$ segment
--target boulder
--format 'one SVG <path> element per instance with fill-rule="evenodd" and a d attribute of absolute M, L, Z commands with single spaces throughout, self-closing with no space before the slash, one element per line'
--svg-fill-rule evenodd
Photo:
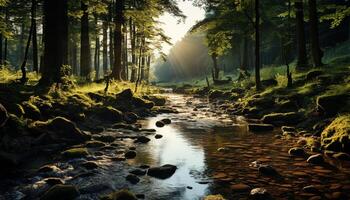
<path fill-rule="evenodd" d="M 272 131 L 274 128 L 274 126 L 270 124 L 249 124 L 248 126 L 248 130 L 254 132 L 261 132 Z"/>
<path fill-rule="evenodd" d="M 322 113 L 323 113 L 328 116 L 332 116 L 336 114 L 347 105 L 350 101 L 350 95 L 348 94 L 332 94 L 330 95 L 324 95 L 317 97 L 316 104 L 317 102 L 317 110 Z"/>
<path fill-rule="evenodd" d="M 291 125 L 296 124 L 302 120 L 302 118 L 301 114 L 294 112 L 290 112 L 286 113 L 273 113 L 263 116 L 262 120 L 264 123 L 276 125 Z"/>
<path fill-rule="evenodd" d="M 62 151 L 62 156 L 69 159 L 74 158 L 79 158 L 84 157 L 88 155 L 89 155 L 89 153 L 87 149 L 85 148 L 71 148 L 73 149 L 69 149 L 63 152 Z"/>
<path fill-rule="evenodd" d="M 105 107 L 104 105 L 103 107 L 99 107 L 95 109 L 94 114 L 99 118 L 105 121 L 114 122 L 119 122 L 123 120 L 123 113 L 119 110 L 110 106 Z"/>
<path fill-rule="evenodd" d="M 89 148 L 95 148 L 102 147 L 106 146 L 106 144 L 100 141 L 97 141 L 94 140 L 86 142 L 85 146 Z"/>
<path fill-rule="evenodd" d="M 162 97 L 158 96 L 143 96 L 143 98 L 152 102 L 156 105 L 154 106 L 164 106 L 166 102 L 166 99 Z"/>
<path fill-rule="evenodd" d="M 155 139 L 161 139 L 163 136 L 160 134 L 156 134 L 155 137 Z"/>
<path fill-rule="evenodd" d="M 165 165 L 158 167 L 149 168 L 147 174 L 147 175 L 160 179 L 165 179 L 169 178 L 174 174 L 177 169 L 177 167 L 176 166 L 167 164 L 168 165 Z"/>
<path fill-rule="evenodd" d="M 255 188 L 250 191 L 249 199 L 252 200 L 271 200 L 272 198 L 272 197 L 268 191 L 264 188 Z"/>
<path fill-rule="evenodd" d="M 4 106 L 0 103 L 0 128 L 4 126 L 6 123 L 9 117 L 8 113 L 7 112 L 7 111 Z"/>
<path fill-rule="evenodd" d="M 150 101 L 135 97 L 133 99 L 132 97 L 132 102 L 135 107 L 139 108 L 142 107 L 140 108 L 145 108 L 150 109 L 154 107 L 154 103 Z"/>
<path fill-rule="evenodd" d="M 305 152 L 303 148 L 298 147 L 294 147 L 292 148 L 288 151 L 289 155 L 297 157 L 304 157 L 306 153 Z"/>
<path fill-rule="evenodd" d="M 124 114 L 124 121 L 125 121 L 130 124 L 132 124 L 136 123 L 139 118 L 140 117 L 136 114 L 132 112 L 127 112 L 125 113 Z"/>
<path fill-rule="evenodd" d="M 128 174 L 125 179 L 129 182 L 133 184 L 137 184 L 140 180 L 140 178 L 133 174 Z"/>
<path fill-rule="evenodd" d="M 77 127 L 75 123 L 65 118 L 61 117 L 56 117 L 55 119 L 49 120 L 45 122 L 37 121 L 30 125 L 29 128 L 32 132 L 36 132 L 42 134 L 44 134 L 38 139 L 37 143 L 47 143 L 45 144 L 68 142 L 66 143 L 71 143 L 75 144 L 83 142 L 91 138 L 90 137 L 90 136 L 83 132 L 78 128 Z"/>
<path fill-rule="evenodd" d="M 127 151 L 124 155 L 126 159 L 132 159 L 136 157 L 136 152 L 131 150 L 132 151 Z"/>
<path fill-rule="evenodd" d="M 165 119 L 160 120 L 165 124 L 167 124 L 165 125 L 171 124 L 171 120 L 167 118 Z"/>
<path fill-rule="evenodd" d="M 78 187 L 76 187 L 72 185 L 65 185 L 59 184 L 51 187 L 40 199 L 41 200 L 63 200 L 61 199 L 69 200 L 73 200 L 79 196 L 80 194 L 77 188 Z"/>
<path fill-rule="evenodd" d="M 134 194 L 127 190 L 119 190 L 121 191 L 114 192 L 106 196 L 104 196 L 100 199 L 103 200 L 138 200 L 136 196 Z"/>
<path fill-rule="evenodd" d="M 310 156 L 307 160 L 308 163 L 312 164 L 319 165 L 324 163 L 324 159 L 322 155 L 321 154 L 318 154 Z"/>
<path fill-rule="evenodd" d="M 350 153 L 350 115 L 341 115 L 334 119 L 331 124 L 327 126 L 328 127 L 324 129 L 321 134 L 321 144 L 324 149 L 338 152 L 341 151 L 346 153 Z"/>
<path fill-rule="evenodd" d="M 125 100 L 131 99 L 133 97 L 133 93 L 131 89 L 127 89 L 117 94 L 116 95 L 116 99 Z"/>
<path fill-rule="evenodd" d="M 157 121 L 156 124 L 157 127 L 164 127 L 165 126 L 164 122 L 160 121 Z"/>
<path fill-rule="evenodd" d="M 143 176 L 146 175 L 147 171 L 146 173 L 146 170 L 138 169 L 133 169 L 135 170 L 131 170 L 129 173 L 139 176 Z"/>
<path fill-rule="evenodd" d="M 149 142 L 151 140 L 147 137 L 143 136 L 138 136 L 140 137 L 136 137 L 138 138 L 133 142 L 138 143 L 143 143 L 144 144 Z"/>

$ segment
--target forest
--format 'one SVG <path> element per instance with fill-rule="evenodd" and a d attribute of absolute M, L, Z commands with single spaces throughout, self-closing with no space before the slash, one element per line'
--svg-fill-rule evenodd
<path fill-rule="evenodd" d="M 135 200 L 139 199 L 160 200 L 265 200 L 280 199 L 297 200 L 350 199 L 350 0 L 109 0 L 0 0 L 0 200 Z"/>

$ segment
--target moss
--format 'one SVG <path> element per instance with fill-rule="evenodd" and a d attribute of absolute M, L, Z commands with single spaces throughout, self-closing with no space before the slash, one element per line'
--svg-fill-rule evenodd
<path fill-rule="evenodd" d="M 204 200 L 225 200 L 225 198 L 221 195 L 209 195 L 205 197 Z"/>
<path fill-rule="evenodd" d="M 128 190 L 119 190 L 121 191 L 114 192 L 106 196 L 101 197 L 100 199 L 103 200 L 137 200 L 136 196 Z"/>
<path fill-rule="evenodd" d="M 89 155 L 89 153 L 87 149 L 85 148 L 71 148 L 73 149 L 69 149 L 63 152 L 62 153 L 63 156 L 67 158 L 78 158 L 83 157 L 87 155 Z"/>
<path fill-rule="evenodd" d="M 323 131 L 321 135 L 322 146 L 327 149 L 329 150 L 333 150 L 334 151 L 339 150 L 347 152 L 350 152 L 350 115 L 342 115 L 333 120 L 333 122 L 324 130 Z"/>
<path fill-rule="evenodd" d="M 24 115 L 25 117 L 37 120 L 38 119 L 41 117 L 41 113 L 38 107 L 31 102 L 29 101 L 25 102 L 22 103 L 23 108 L 25 111 L 25 115 Z"/>

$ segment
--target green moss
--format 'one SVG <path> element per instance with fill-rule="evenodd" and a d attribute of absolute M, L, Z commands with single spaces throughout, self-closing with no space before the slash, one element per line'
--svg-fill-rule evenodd
<path fill-rule="evenodd" d="M 225 200 L 225 198 L 221 195 L 209 195 L 205 197 L 204 200 Z"/>
<path fill-rule="evenodd" d="M 121 191 L 114 192 L 106 196 L 101 197 L 100 199 L 103 200 L 137 200 L 136 196 L 128 190 L 119 190 Z"/>
<path fill-rule="evenodd" d="M 339 151 L 350 152 L 350 115 L 342 115 L 333 120 L 333 122 L 324 130 L 323 131 L 321 135 L 322 146 L 328 150 Z"/>
<path fill-rule="evenodd" d="M 78 158 L 83 157 L 87 155 L 89 155 L 89 153 L 87 149 L 85 148 L 71 148 L 73 149 L 69 149 L 63 152 L 62 153 L 63 156 L 67 158 Z"/>

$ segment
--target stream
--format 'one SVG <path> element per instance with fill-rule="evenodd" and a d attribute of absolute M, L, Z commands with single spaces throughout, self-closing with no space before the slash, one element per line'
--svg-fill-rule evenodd
<path fill-rule="evenodd" d="M 168 99 L 168 106 L 177 109 L 180 113 L 161 114 L 155 117 L 150 117 L 139 122 L 145 129 L 156 129 L 156 133 L 164 137 L 155 140 L 154 133 L 145 133 L 152 140 L 146 144 L 135 144 L 132 138 L 119 139 L 106 147 L 98 149 L 88 149 L 93 153 L 85 158 L 62 160 L 57 157 L 48 165 L 55 166 L 55 171 L 46 174 L 34 172 L 12 183 L 13 187 L 4 194 L 0 199 L 23 199 L 25 193 L 34 199 L 42 194 L 48 187 L 44 180 L 49 177 L 57 177 L 67 184 L 72 184 L 78 187 L 81 194 L 78 199 L 98 199 L 101 195 L 110 193 L 112 191 L 127 188 L 140 197 L 152 200 L 196 200 L 210 194 L 221 194 L 228 199 L 246 199 L 251 189 L 259 187 L 266 188 L 275 199 L 307 199 L 311 198 L 342 199 L 348 199 L 348 194 L 350 190 L 350 163 L 340 163 L 328 158 L 329 164 L 324 166 L 309 165 L 304 158 L 289 157 L 288 150 L 295 145 L 298 138 L 281 139 L 274 136 L 281 133 L 279 129 L 268 133 L 254 134 L 247 130 L 247 121 L 244 117 L 230 116 L 217 107 L 222 106 L 224 102 L 209 104 L 207 99 L 171 93 L 165 95 Z M 170 178 L 163 180 L 147 176 L 139 176 L 140 180 L 137 184 L 131 184 L 124 179 L 131 169 L 140 169 L 141 165 L 160 166 L 165 164 L 171 164 L 177 166 L 177 170 Z M 279 173 L 279 177 L 264 176 L 259 173 L 256 166 L 260 164 L 270 165 Z M 131 148 L 137 152 L 137 156 L 133 159 L 123 160 L 123 152 Z M 88 161 L 95 161 L 99 166 L 91 170 L 82 169 L 81 163 Z M 172 123 L 161 128 L 156 127 L 155 123 L 162 119 L 171 119 Z M 102 134 L 126 134 L 120 130 L 108 129 Z M 308 192 L 303 190 L 304 186 L 313 185 L 319 192 Z M 141 134 L 128 132 L 127 134 Z"/>

